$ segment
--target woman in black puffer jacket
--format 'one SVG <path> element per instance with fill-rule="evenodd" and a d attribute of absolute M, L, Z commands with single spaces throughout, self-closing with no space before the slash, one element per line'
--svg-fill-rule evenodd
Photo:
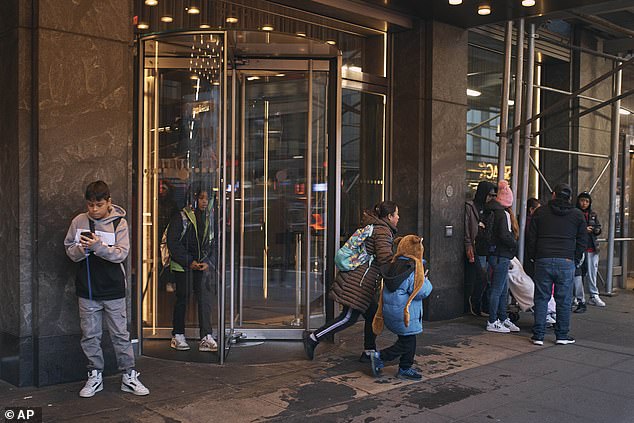
<path fill-rule="evenodd" d="M 374 299 L 379 277 L 379 270 L 381 266 L 390 262 L 393 256 L 392 246 L 399 218 L 397 204 L 391 201 L 383 201 L 375 206 L 374 210 L 364 212 L 361 227 L 373 224 L 374 228 L 371 236 L 366 239 L 365 246 L 368 254 L 375 256 L 373 260 L 362 265 L 353 270 L 345 272 L 338 272 L 330 292 L 330 298 L 342 305 L 342 313 L 333 321 L 329 322 L 314 332 L 305 334 L 304 339 L 305 351 L 309 359 L 313 360 L 315 348 L 323 337 L 332 335 L 354 324 L 362 314 L 365 320 L 364 335 L 364 352 L 361 356 L 361 361 L 369 361 L 370 353 L 376 349 L 375 341 L 376 337 L 372 330 L 372 322 L 377 309 L 377 305 Z"/>

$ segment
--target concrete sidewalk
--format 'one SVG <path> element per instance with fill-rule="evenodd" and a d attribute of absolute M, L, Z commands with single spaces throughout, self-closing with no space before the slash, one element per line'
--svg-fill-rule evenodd
<path fill-rule="evenodd" d="M 305 359 L 301 343 L 289 342 L 273 345 L 279 353 L 275 362 L 247 361 L 248 351 L 232 351 L 225 366 L 170 361 L 143 357 L 137 361 L 141 379 L 152 392 L 148 397 L 137 397 L 119 391 L 120 376 L 105 377 L 104 390 L 91 399 L 77 397 L 83 382 L 40 388 L 19 388 L 0 382 L 0 407 L 15 406 L 43 407 L 44 421 L 111 422 L 240 422 L 263 421 L 368 422 L 373 421 L 434 422 L 576 422 L 634 422 L 634 292 L 622 290 L 617 297 L 606 298 L 607 308 L 588 307 L 586 314 L 573 314 L 572 334 L 578 340 L 575 345 L 555 346 L 553 333 L 548 334 L 543 347 L 533 346 L 529 341 L 532 315 L 523 314 L 518 324 L 522 330 L 519 334 L 492 334 L 484 331 L 485 319 L 468 316 L 447 322 L 426 323 L 424 334 L 418 338 L 417 364 L 427 379 L 421 382 L 407 382 L 395 378 L 396 366 L 387 367 L 381 380 L 370 377 L 369 365 L 357 362 L 362 342 L 362 325 L 358 324 L 340 335 L 335 344 L 320 344 L 314 362 Z M 388 346 L 395 338 L 384 333 L 379 340 L 379 347 Z"/>

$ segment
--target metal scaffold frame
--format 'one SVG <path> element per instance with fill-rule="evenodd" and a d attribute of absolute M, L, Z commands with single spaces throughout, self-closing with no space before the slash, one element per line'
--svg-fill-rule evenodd
<path fill-rule="evenodd" d="M 608 57 L 615 62 L 613 68 L 573 92 L 568 92 L 546 87 L 534 83 L 536 25 L 532 23 L 528 25 L 528 51 L 526 81 L 523 81 L 524 51 L 524 19 L 519 19 L 517 31 L 517 56 L 515 91 L 515 108 L 513 127 L 508 129 L 509 100 L 511 76 L 512 33 L 513 23 L 507 21 L 505 35 L 505 54 L 500 115 L 501 119 L 500 125 L 498 159 L 498 169 L 504 169 L 506 164 L 508 138 L 513 138 L 511 172 L 512 173 L 511 186 L 517 188 L 520 178 L 519 169 L 521 149 L 522 166 L 519 217 L 520 228 L 518 258 L 523 261 L 525 239 L 526 215 L 529 180 L 529 172 L 531 165 L 548 188 L 552 191 L 551 186 L 530 155 L 531 150 L 606 159 L 607 163 L 590 188 L 591 193 L 606 171 L 610 168 L 610 183 L 607 272 L 605 283 L 605 293 L 609 295 L 612 291 L 614 245 L 615 241 L 625 242 L 632 239 L 626 238 L 615 239 L 617 181 L 618 171 L 619 138 L 620 116 L 620 100 L 634 93 L 632 89 L 623 93 L 621 88 L 623 68 L 634 64 L 634 56 L 628 59 L 617 57 Z M 567 123 L 611 104 L 611 131 L 610 155 L 542 147 L 531 144 L 534 139 L 552 128 L 538 128 L 537 122 L 544 117 L 572 109 L 571 99 L 580 98 L 599 103 L 577 114 L 569 114 L 563 123 Z M 546 90 L 555 91 L 565 96 L 533 116 L 533 98 L 535 90 Z M 608 78 L 612 78 L 612 98 L 604 101 L 581 94 Z M 605 54 L 584 49 L 586 53 L 594 53 L 598 56 L 606 58 Z M 504 179 L 504 171 L 498 171 L 498 180 Z M 524 132 L 523 145 L 520 146 L 522 129 Z M 522 90 L 525 84 L 526 94 L 523 99 Z M 514 203 L 513 212 L 517 211 Z M 475 125 L 470 131 L 479 126 Z"/>

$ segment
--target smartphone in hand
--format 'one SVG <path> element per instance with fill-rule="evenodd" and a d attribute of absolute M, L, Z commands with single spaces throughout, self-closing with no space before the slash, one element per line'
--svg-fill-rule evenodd
<path fill-rule="evenodd" d="M 92 240 L 93 236 L 92 233 L 88 231 L 84 231 L 83 233 L 82 231 L 80 235 L 85 237 L 87 238 L 91 238 Z"/>

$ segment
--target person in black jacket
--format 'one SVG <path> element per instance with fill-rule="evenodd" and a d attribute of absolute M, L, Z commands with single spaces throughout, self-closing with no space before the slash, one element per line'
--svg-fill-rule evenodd
<path fill-rule="evenodd" d="M 218 350 L 217 344 L 212 336 L 211 315 L 212 289 L 211 285 L 213 278 L 205 277 L 208 272 L 212 271 L 215 264 L 214 233 L 214 214 L 213 199 L 208 188 L 201 186 L 193 190 L 191 201 L 193 206 L 187 206 L 173 216 L 167 229 L 167 243 L 170 254 L 170 268 L 176 282 L 176 300 L 173 313 L 173 327 L 171 343 L 171 347 L 177 350 L 182 351 L 190 349 L 185 336 L 185 321 L 186 307 L 189 294 L 192 288 L 197 300 L 200 337 L 199 351 L 210 352 Z"/>
<path fill-rule="evenodd" d="M 555 325 L 556 344 L 563 345 L 574 343 L 574 338 L 569 335 L 572 297 L 572 287 L 576 265 L 580 264 L 585 247 L 586 233 L 586 222 L 582 212 L 570 203 L 572 191 L 568 184 L 558 184 L 553 191 L 552 197 L 547 206 L 539 208 L 532 218 L 527 241 L 527 257 L 535 263 L 534 323 L 532 341 L 536 345 L 543 345 L 546 323 L 546 317 L 548 305 L 554 284 L 554 296 L 556 304 L 557 319 Z"/>
<path fill-rule="evenodd" d="M 590 193 L 586 192 L 582 192 L 577 197 L 577 202 L 576 207 L 581 210 L 586 221 L 586 247 L 583 264 L 585 268 L 584 272 L 587 277 L 588 287 L 590 294 L 589 304 L 601 307 L 605 307 L 605 303 L 599 296 L 599 292 L 597 286 L 597 278 L 599 255 L 599 248 L 597 240 L 597 236 L 601 234 L 602 227 L 597 215 L 592 209 L 592 199 Z M 580 304 L 584 303 L 585 297 L 582 283 L 581 288 L 581 298 L 578 298 Z"/>
<path fill-rule="evenodd" d="M 498 183 L 497 198 L 486 203 L 485 210 L 494 215 L 492 245 L 488 259 L 488 263 L 493 272 L 489 297 L 489 315 L 486 330 L 501 333 L 516 332 L 521 330 L 509 320 L 507 314 L 508 282 L 508 273 L 510 261 L 514 256 L 516 251 L 518 230 L 517 223 L 513 215 L 509 210 L 513 203 L 514 197 L 507 181 L 503 180 Z"/>

